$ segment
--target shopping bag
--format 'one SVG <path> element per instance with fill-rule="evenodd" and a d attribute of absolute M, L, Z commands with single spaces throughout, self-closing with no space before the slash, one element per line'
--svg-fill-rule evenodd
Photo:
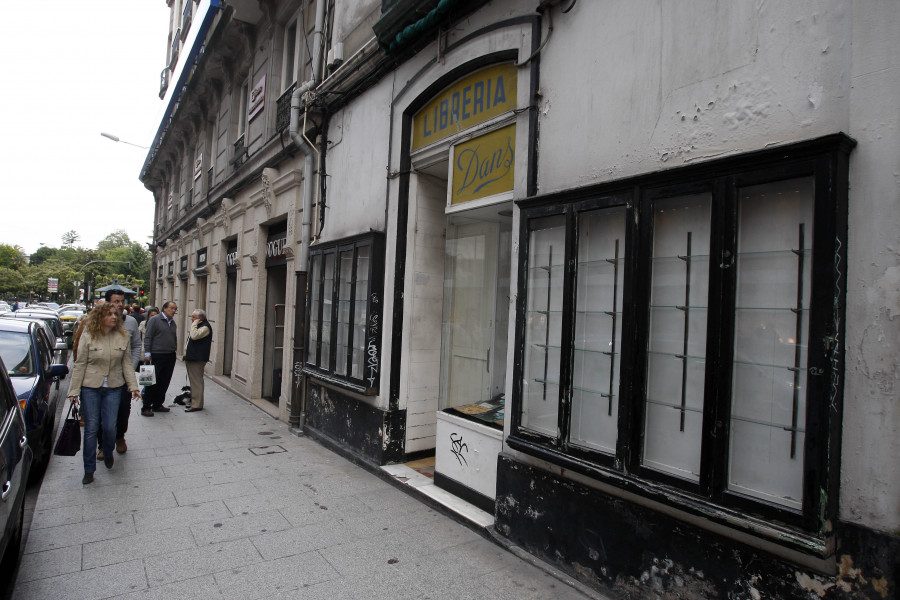
<path fill-rule="evenodd" d="M 156 379 L 155 366 L 151 364 L 140 365 L 140 369 L 138 375 L 138 384 L 142 386 L 148 386 L 156 384 Z"/>
<path fill-rule="evenodd" d="M 78 409 L 75 403 L 71 401 L 69 411 L 63 424 L 54 449 L 54 454 L 64 456 L 75 456 L 81 448 L 81 435 Z"/>

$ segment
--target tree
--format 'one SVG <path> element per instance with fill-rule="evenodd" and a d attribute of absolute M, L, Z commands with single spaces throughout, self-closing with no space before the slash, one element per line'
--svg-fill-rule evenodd
<path fill-rule="evenodd" d="M 5 266 L 0 266 L 0 296 L 4 297 L 15 296 L 19 296 L 25 289 L 25 282 L 24 278 L 20 272 Z"/>
<path fill-rule="evenodd" d="M 109 264 L 109 269 L 102 272 L 110 279 L 109 284 L 116 275 L 120 277 L 120 282 L 126 280 L 150 280 L 150 270 L 152 262 L 152 255 L 142 244 L 132 241 L 124 230 L 117 230 L 105 237 L 98 245 L 98 253 L 103 260 L 118 261 L 127 261 L 131 265 L 115 264 Z"/>
<path fill-rule="evenodd" d="M 56 257 L 59 251 L 57 249 L 45 246 L 41 246 L 37 251 L 30 256 L 29 261 L 29 265 L 36 266 L 48 260 Z"/>
<path fill-rule="evenodd" d="M 80 239 L 80 235 L 76 232 L 74 230 L 70 230 L 62 235 L 61 238 L 64 246 L 74 246 L 75 242 Z"/>
<path fill-rule="evenodd" d="M 0 243 L 0 266 L 9 268 L 15 270 L 17 270 L 27 265 L 27 260 L 23 250 L 19 245 L 13 246 Z"/>

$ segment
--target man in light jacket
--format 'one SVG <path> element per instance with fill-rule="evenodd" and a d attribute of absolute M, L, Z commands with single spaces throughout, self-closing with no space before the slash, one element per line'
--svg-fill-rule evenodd
<path fill-rule="evenodd" d="M 177 344 L 177 330 L 174 316 L 177 311 L 177 304 L 172 301 L 168 301 L 163 304 L 161 313 L 149 319 L 146 326 L 144 340 L 144 360 L 153 364 L 156 372 L 156 384 L 146 387 L 143 398 L 142 416 L 151 417 L 157 412 L 170 412 L 169 408 L 164 406 L 165 397 L 175 367 Z"/>
<path fill-rule="evenodd" d="M 186 339 L 186 343 L 183 358 L 189 378 L 191 394 L 191 400 L 190 405 L 186 407 L 185 412 L 195 412 L 203 409 L 204 401 L 204 369 L 209 359 L 212 339 L 212 328 L 208 320 L 205 311 L 201 309 L 195 309 L 191 315 L 191 327 Z"/>

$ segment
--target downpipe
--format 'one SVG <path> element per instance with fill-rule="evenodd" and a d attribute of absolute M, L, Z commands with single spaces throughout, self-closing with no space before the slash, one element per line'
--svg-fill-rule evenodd
<path fill-rule="evenodd" d="M 296 88 L 292 94 L 291 99 L 289 134 L 291 139 L 300 152 L 304 154 L 303 167 L 304 189 L 301 204 L 302 208 L 301 225 L 302 238 L 298 254 L 298 260 L 302 271 L 307 268 L 310 242 L 313 237 L 313 221 L 310 214 L 313 207 L 313 194 L 318 186 L 313 184 L 314 175 L 312 150 L 319 157 L 319 152 L 315 145 L 309 141 L 305 134 L 307 113 L 305 105 L 304 96 L 313 91 L 320 81 L 323 59 L 322 46 L 326 4 L 325 0 L 317 0 L 313 43 L 312 66 L 312 78 Z M 295 385 L 299 386 L 297 395 L 299 402 L 292 402 L 289 417 L 289 427 L 296 433 L 302 432 L 306 418 L 307 378 L 300 359 L 299 374 L 294 371 Z M 301 133 L 300 124 L 300 113 L 303 109 L 303 128 Z"/>

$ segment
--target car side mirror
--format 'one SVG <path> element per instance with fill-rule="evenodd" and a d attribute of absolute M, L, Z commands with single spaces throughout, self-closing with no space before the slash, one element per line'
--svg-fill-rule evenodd
<path fill-rule="evenodd" d="M 63 364 L 52 364 L 50 368 L 49 373 L 51 377 L 64 377 L 70 372 L 67 366 Z"/>
<path fill-rule="evenodd" d="M 66 350 L 68 349 L 68 345 L 65 340 L 64 338 L 57 338 L 56 341 L 55 348 L 53 348 L 57 351 L 62 350 Z"/>

